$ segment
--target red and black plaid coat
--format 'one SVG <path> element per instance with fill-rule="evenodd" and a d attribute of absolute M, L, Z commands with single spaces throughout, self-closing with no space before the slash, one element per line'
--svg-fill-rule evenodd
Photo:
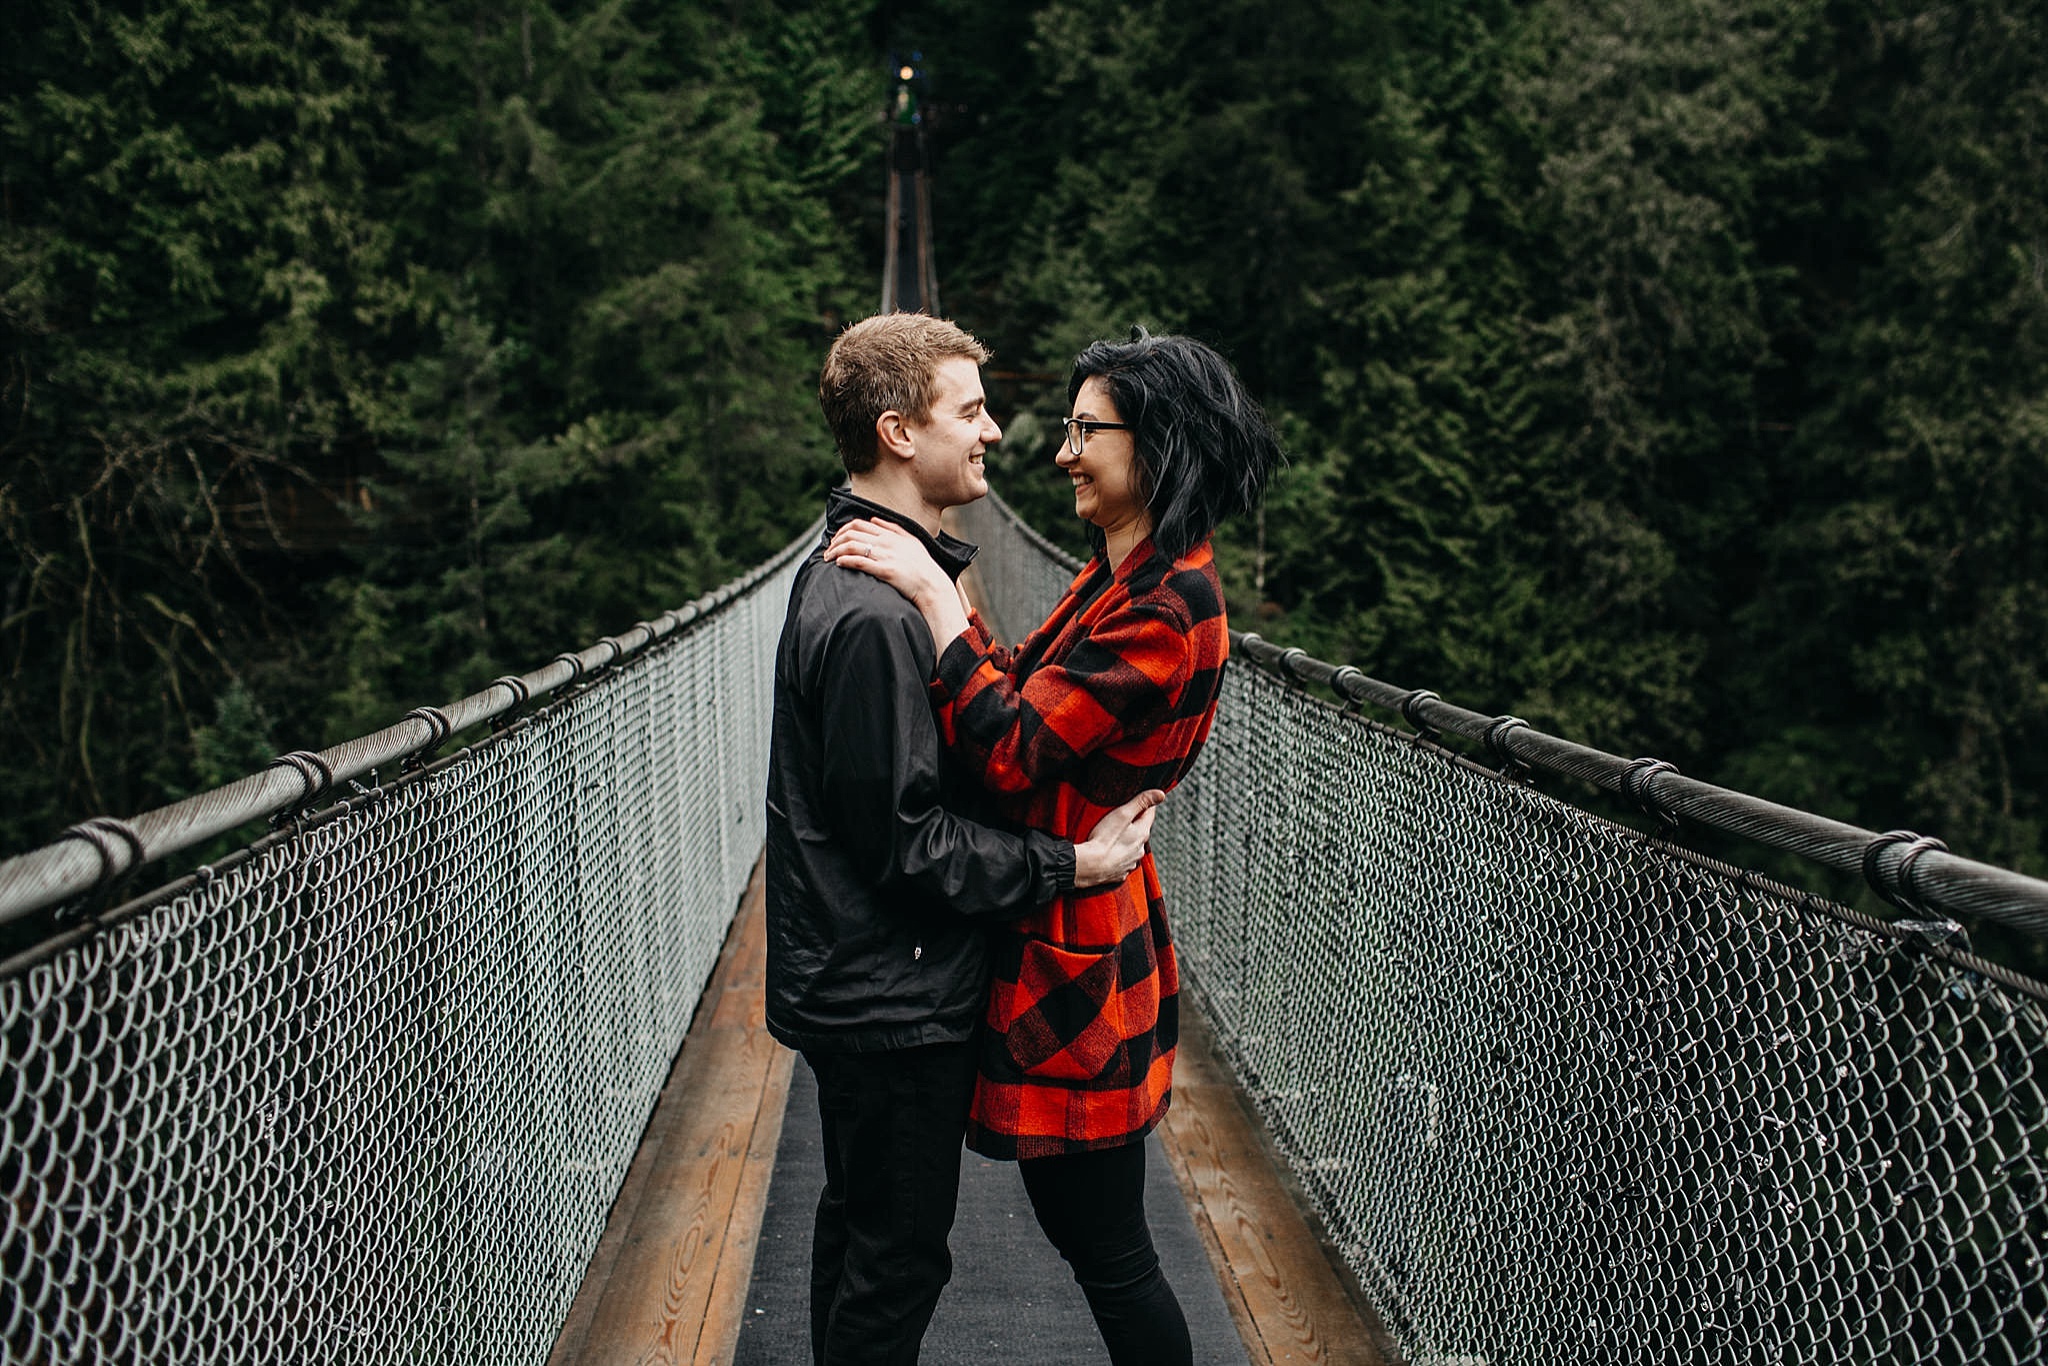
<path fill-rule="evenodd" d="M 1148 788 L 1170 789 L 1185 775 L 1210 732 L 1229 642 L 1221 588 L 1208 542 L 1169 563 L 1147 540 L 1134 549 L 1113 576 L 1100 556 L 1084 569 L 1045 624 L 1012 652 L 994 644 L 977 617 L 941 658 L 934 692 L 942 731 L 954 755 L 998 793 L 1011 820 L 1079 842 L 1105 813 Z M 1167 1110 L 1178 1027 L 1178 975 L 1157 872 L 1149 852 L 1123 884 L 1069 891 L 1033 915 L 996 931 L 991 954 L 994 972 L 967 1142 L 977 1151 L 997 1158 L 1027 1158 L 1121 1146 L 1143 1137 Z"/>

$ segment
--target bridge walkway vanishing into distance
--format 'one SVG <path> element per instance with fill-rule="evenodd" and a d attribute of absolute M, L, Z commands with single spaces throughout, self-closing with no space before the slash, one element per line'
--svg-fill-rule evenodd
<path fill-rule="evenodd" d="M 920 80 L 914 65 L 900 67 L 895 109 L 892 117 L 884 211 L 884 265 L 879 313 L 920 312 L 941 315 L 934 251 L 929 158 L 918 97 L 912 85 Z"/>
<path fill-rule="evenodd" d="M 1155 833 L 1197 1035 L 1181 1079 L 1187 1117 L 1217 1093 L 1262 1136 L 1212 1139 L 1275 1152 L 1355 1293 L 1386 1331 L 1385 1356 L 1411 1362 L 2035 1362 L 2048 1322 L 2048 987 L 1972 954 L 1960 920 L 2048 933 L 2048 885 L 1967 860 L 1906 832 L 1870 833 L 1596 751 L 1240 635 L 1213 737 Z M 732 973 L 704 995 L 760 850 L 771 661 L 791 572 L 815 533 L 708 597 L 454 703 L 132 820 L 97 819 L 0 866 L 0 922 L 25 947 L 0 967 L 1 1360 L 9 1362 L 534 1362 L 597 1323 L 586 1277 L 626 1263 L 631 1227 L 605 1241 L 609 1215 L 671 1177 L 673 1250 L 672 1321 L 698 1359 L 751 1254 L 694 1217 L 723 1186 L 766 1182 L 765 1158 L 790 1068 L 742 1008 L 746 934 L 730 937 Z M 1370 1345 L 1246 1329 L 1260 1282 L 1283 1302 L 1320 1253 L 1309 1233 L 1210 1254 L 1254 1360 L 1339 1360 Z M 1073 569 L 991 499 L 962 511 L 993 617 L 1035 622 Z M 1865 875 L 1900 910 L 1881 920 L 1685 849 L 1671 820 Z M 273 833 L 197 872 L 136 896 L 137 867 L 271 814 Z M 1575 779 L 1640 802 L 1661 833 L 1640 833 L 1536 788 L 1529 774 Z M 751 1085 L 754 1107 L 708 1139 L 689 1125 Z M 713 1158 L 685 1171 L 634 1160 L 644 1138 Z M 1315 1328 L 1342 1315 L 1308 1296 L 1277 1305 Z M 1214 1234 L 1233 1192 L 1212 1187 L 1192 1207 Z M 1194 1170 L 1170 1124 L 1164 1142 L 1182 1185 Z M 1003 1301 L 1001 1278 L 948 1292 Z M 1238 1180 L 1227 1161 L 1191 1182 Z"/>

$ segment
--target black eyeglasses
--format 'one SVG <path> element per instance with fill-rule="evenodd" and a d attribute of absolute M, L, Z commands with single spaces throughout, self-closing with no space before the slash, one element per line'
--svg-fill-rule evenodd
<path fill-rule="evenodd" d="M 1129 423 L 1086 420 L 1070 417 L 1062 420 L 1066 433 L 1068 449 L 1077 456 L 1083 453 L 1086 434 L 1100 430 L 1134 430 Z"/>

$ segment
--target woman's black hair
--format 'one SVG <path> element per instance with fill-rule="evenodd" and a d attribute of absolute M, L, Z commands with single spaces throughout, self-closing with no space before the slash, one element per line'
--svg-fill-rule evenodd
<path fill-rule="evenodd" d="M 1090 377 L 1103 381 L 1122 421 L 1132 426 L 1141 489 L 1151 515 L 1153 544 L 1167 557 L 1178 559 L 1209 537 L 1224 517 L 1252 510 L 1259 501 L 1270 473 L 1282 458 L 1279 443 L 1258 403 L 1248 394 L 1229 363 L 1207 345 L 1186 336 L 1155 336 L 1136 326 L 1128 342 L 1093 342 L 1075 360 L 1068 388 L 1070 405 Z"/>

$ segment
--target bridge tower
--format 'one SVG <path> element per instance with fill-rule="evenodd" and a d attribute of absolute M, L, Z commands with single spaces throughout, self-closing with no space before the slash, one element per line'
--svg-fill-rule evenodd
<path fill-rule="evenodd" d="M 925 312 L 936 316 L 940 311 L 933 253 L 929 176 L 922 91 L 926 81 L 916 53 L 896 66 L 897 88 L 892 108 L 881 312 Z"/>

